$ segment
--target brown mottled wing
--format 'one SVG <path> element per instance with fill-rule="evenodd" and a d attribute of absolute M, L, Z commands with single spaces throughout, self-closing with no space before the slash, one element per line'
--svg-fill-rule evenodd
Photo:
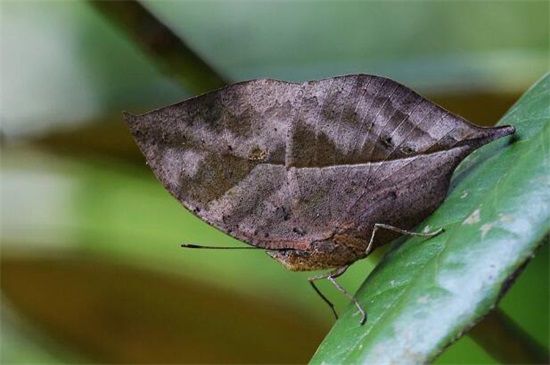
<path fill-rule="evenodd" d="M 361 237 L 367 235 L 375 221 L 409 226 L 433 211 L 445 195 L 452 170 L 471 150 L 496 137 L 495 130 L 476 127 L 430 102 L 409 89 L 389 79 L 366 75 L 352 75 L 297 84 L 271 80 L 256 80 L 237 84 L 139 116 L 125 115 L 131 130 L 150 167 L 168 190 L 189 209 L 211 224 L 239 239 L 258 247 L 307 249 L 311 243 L 331 238 L 336 233 L 345 231 Z M 410 194 L 411 189 L 418 189 L 419 193 Z"/>

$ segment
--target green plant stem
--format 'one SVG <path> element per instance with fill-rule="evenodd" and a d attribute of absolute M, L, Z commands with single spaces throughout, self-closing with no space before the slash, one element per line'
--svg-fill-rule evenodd
<path fill-rule="evenodd" d="M 506 364 L 547 364 L 550 360 L 548 352 L 541 346 L 528 334 L 522 329 L 507 315 L 498 308 L 491 312 L 469 332 L 469 336 L 488 353 L 496 360 Z"/>
<path fill-rule="evenodd" d="M 160 68 L 187 89 L 194 93 L 199 94 L 214 89 L 220 88 L 228 83 L 224 78 L 179 38 L 176 34 L 160 21 L 148 10 L 137 1 L 97 1 L 91 0 L 91 4 L 123 31 L 142 49 L 147 52 Z"/>

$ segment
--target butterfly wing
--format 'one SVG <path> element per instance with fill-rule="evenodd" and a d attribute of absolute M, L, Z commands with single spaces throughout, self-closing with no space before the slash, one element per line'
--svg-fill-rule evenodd
<path fill-rule="evenodd" d="M 273 80 L 256 80 L 240 83 L 139 116 L 125 115 L 132 133 L 152 170 L 168 191 L 190 210 L 212 225 L 238 239 L 258 247 L 308 249 L 312 243 L 329 239 L 342 231 L 365 240 L 376 221 L 410 228 L 432 212 L 445 196 L 452 170 L 471 150 L 492 139 L 511 132 L 500 128 L 490 129 L 477 127 L 435 105 L 406 87 L 386 78 L 367 75 L 351 75 L 297 84 Z"/>

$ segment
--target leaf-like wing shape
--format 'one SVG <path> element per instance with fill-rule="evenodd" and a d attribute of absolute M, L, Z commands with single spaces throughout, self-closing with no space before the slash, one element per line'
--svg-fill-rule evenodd
<path fill-rule="evenodd" d="M 437 106 L 406 87 L 386 78 L 368 75 L 351 75 L 298 84 L 266 79 L 239 83 L 139 116 L 125 115 L 131 130 L 149 165 L 162 183 L 179 201 L 209 223 L 243 241 L 264 248 L 289 248 L 307 250 L 313 245 L 343 237 L 365 243 L 375 222 L 409 228 L 420 222 L 436 208 L 445 196 L 452 171 L 467 154 L 488 141 L 514 132 L 512 127 L 486 128 L 477 127 Z"/>

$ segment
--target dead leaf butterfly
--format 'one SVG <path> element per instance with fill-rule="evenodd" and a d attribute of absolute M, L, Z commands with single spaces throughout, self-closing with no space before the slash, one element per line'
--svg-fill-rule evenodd
<path fill-rule="evenodd" d="M 313 281 L 327 278 L 356 303 L 363 324 L 367 316 L 360 304 L 335 281 L 352 263 L 367 256 L 374 248 L 390 241 L 400 234 L 431 236 L 440 232 L 416 233 L 410 231 L 436 209 L 445 198 L 453 170 L 473 150 L 495 139 L 514 133 L 512 125 L 490 128 L 478 127 L 434 104 L 403 85 L 386 78 L 368 75 L 350 75 L 317 81 L 294 83 L 265 79 L 242 82 L 138 116 L 124 114 L 132 133 L 148 164 L 166 189 L 188 209 L 213 226 L 254 247 L 263 249 L 290 270 L 334 269 L 329 274 L 311 277 L 310 283 L 334 311 L 334 307 L 318 290 Z"/>

